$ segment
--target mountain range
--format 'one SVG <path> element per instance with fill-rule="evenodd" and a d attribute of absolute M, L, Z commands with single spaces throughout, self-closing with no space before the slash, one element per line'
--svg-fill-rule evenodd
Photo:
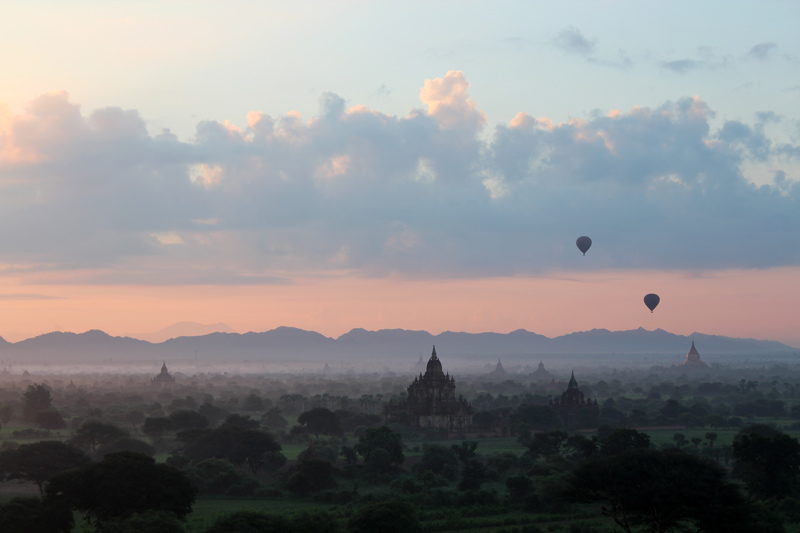
<path fill-rule="evenodd" d="M 687 336 L 678 335 L 659 329 L 651 331 L 642 328 L 627 331 L 591 330 L 551 338 L 524 330 L 517 330 L 506 334 L 484 333 L 444 332 L 434 336 L 430 332 L 395 329 L 372 331 L 357 328 L 334 339 L 315 332 L 287 327 L 281 327 L 264 332 L 232 333 L 218 332 L 202 335 L 177 337 L 155 343 L 128 337 L 114 337 L 96 329 L 84 333 L 54 332 L 13 343 L 0 339 L 0 363 L 134 363 L 167 360 L 185 360 L 223 362 L 366 362 L 384 365 L 417 360 L 422 355 L 426 360 L 435 344 L 439 354 L 466 362 L 485 362 L 501 358 L 505 361 L 531 363 L 547 356 L 578 356 L 584 360 L 588 357 L 610 355 L 634 360 L 635 356 L 665 355 L 674 358 L 686 354 L 693 340 L 704 357 L 711 356 L 716 360 L 725 356 L 789 358 L 800 354 L 798 349 L 776 341 L 736 338 L 697 333 Z"/>

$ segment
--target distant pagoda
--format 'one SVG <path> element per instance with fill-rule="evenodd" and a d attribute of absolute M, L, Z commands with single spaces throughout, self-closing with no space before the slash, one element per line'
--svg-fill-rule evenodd
<path fill-rule="evenodd" d="M 508 379 L 509 376 L 507 371 L 503 367 L 499 358 L 497 364 L 494 370 L 488 373 L 488 377 L 495 380 L 503 380 Z"/>
<path fill-rule="evenodd" d="M 681 365 L 690 367 L 701 368 L 707 367 L 707 365 L 700 359 L 700 355 L 695 346 L 694 341 L 693 341 L 690 349 L 686 356 L 686 360 Z"/>
<path fill-rule="evenodd" d="M 175 378 L 170 374 L 164 360 L 161 370 L 159 374 L 152 378 L 152 383 L 158 385 L 165 386 L 169 386 L 175 384 Z"/>
<path fill-rule="evenodd" d="M 569 428 L 578 428 L 581 424 L 577 416 L 579 410 L 584 409 L 591 409 L 597 411 L 599 408 L 597 400 L 593 400 L 588 397 L 584 397 L 584 394 L 579 387 L 573 371 L 566 390 L 562 393 L 560 398 L 551 399 L 549 405 L 558 412 L 565 426 Z"/>
<path fill-rule="evenodd" d="M 540 360 L 537 369 L 531 376 L 534 381 L 540 382 L 550 382 L 554 381 L 554 377 L 546 370 L 542 360 Z"/>

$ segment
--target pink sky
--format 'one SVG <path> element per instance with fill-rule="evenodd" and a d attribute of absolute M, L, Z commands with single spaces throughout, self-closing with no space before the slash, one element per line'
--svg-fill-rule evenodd
<path fill-rule="evenodd" d="M 13 342 L 55 330 L 79 332 L 97 328 L 113 335 L 147 334 L 179 322 L 225 323 L 240 333 L 292 326 L 336 337 L 354 328 L 506 333 L 521 328 L 552 337 L 589 329 L 629 330 L 639 328 L 775 340 L 800 348 L 800 147 L 796 133 L 796 105 L 779 105 L 789 94 L 785 51 L 797 48 L 758 34 L 715 57 L 652 54 L 609 56 L 618 47 L 564 23 L 540 52 L 557 71 L 525 69 L 533 88 L 555 79 L 557 106 L 539 89 L 516 90 L 521 61 L 498 62 L 467 69 L 441 47 L 442 61 L 413 71 L 413 81 L 385 78 L 396 64 L 381 57 L 382 74 L 351 60 L 370 81 L 360 89 L 326 80 L 300 82 L 293 70 L 314 71 L 303 61 L 269 71 L 286 73 L 287 98 L 306 94 L 295 108 L 277 104 L 275 79 L 264 80 L 256 94 L 240 92 L 249 82 L 218 70 L 170 84 L 158 106 L 109 89 L 99 101 L 71 88 L 70 76 L 37 82 L 27 104 L 0 105 L 0 336 Z M 206 79 L 225 82 L 179 120 L 164 111 Z M 751 91 L 729 91 L 749 79 L 771 89 L 757 101 Z M 703 92 L 705 81 L 729 71 L 741 73 L 720 82 L 721 92 Z M 579 98 L 562 87 L 608 93 L 614 99 Z M 661 295 L 661 305 L 651 315 L 641 300 L 650 291 Z M 573 245 L 581 234 L 595 241 L 586 258 Z M 162 78 L 155 70 L 139 77 L 145 85 Z M 644 85 L 627 94 L 634 72 Z M 492 42 L 518 42 L 501 31 Z M 598 68 L 615 84 L 598 84 Z M 241 63 L 265 72 L 260 59 Z M 223 112 L 211 102 L 237 102 Z M 20 68 L 11 80 L 31 77 Z M 652 86 L 671 89 L 652 97 Z M 199 53 L 196 64 L 205 66 L 208 56 Z M 49 43 L 59 52 L 66 38 Z M 117 79 L 100 67 L 102 79 Z M 763 78 L 767 64 L 776 77 Z M 490 75 L 496 65 L 504 75 Z"/>
<path fill-rule="evenodd" d="M 293 284 L 269 286 L 207 286 L 157 287 L 52 285 L 5 287 L 4 294 L 47 294 L 58 299 L 14 299 L 7 295 L 0 307 L 1 335 L 11 342 L 55 330 L 82 332 L 89 329 L 101 329 L 112 335 L 129 335 L 156 331 L 181 320 L 208 323 L 224 322 L 239 332 L 268 330 L 280 326 L 292 326 L 336 337 L 358 326 L 370 330 L 397 328 L 429 331 L 506 332 L 521 328 L 551 337 L 596 328 L 615 330 L 660 328 L 678 334 L 700 333 L 775 340 L 800 348 L 800 282 L 800 268 L 780 268 L 764 270 L 731 270 L 695 277 L 669 272 L 622 271 L 549 278 L 494 278 L 477 280 L 411 281 L 400 279 L 300 279 Z M 651 314 L 645 307 L 641 298 L 650 291 L 661 295 L 661 305 Z"/>

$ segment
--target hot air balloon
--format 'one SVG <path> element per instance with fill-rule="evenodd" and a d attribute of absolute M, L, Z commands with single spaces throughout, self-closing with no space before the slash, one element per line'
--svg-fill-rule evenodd
<path fill-rule="evenodd" d="M 576 240 L 576 244 L 579 249 L 583 254 L 585 256 L 586 251 L 588 251 L 592 244 L 592 239 L 587 236 L 581 236 Z"/>
<path fill-rule="evenodd" d="M 660 301 L 660 297 L 656 294 L 651 293 L 644 296 L 644 302 L 646 306 L 650 309 L 651 313 L 658 305 Z"/>

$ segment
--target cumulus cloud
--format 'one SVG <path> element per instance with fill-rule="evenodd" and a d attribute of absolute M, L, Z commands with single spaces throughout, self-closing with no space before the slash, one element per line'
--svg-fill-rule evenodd
<path fill-rule="evenodd" d="M 251 111 L 244 129 L 217 120 L 198 123 L 194 139 L 183 143 L 168 131 L 150 135 L 137 112 L 110 107 L 86 114 L 62 92 L 36 98 L 24 114 L 3 118 L 0 157 L 0 224 L 10 230 L 0 233 L 0 267 L 5 275 L 38 282 L 157 283 L 285 283 L 295 275 L 328 275 L 332 272 L 371 276 L 394 274 L 416 277 L 497 276 L 576 268 L 574 239 L 584 233 L 593 237 L 592 264 L 597 268 L 692 269 L 800 265 L 800 187 L 789 169 L 774 168 L 774 185 L 757 187 L 744 179 L 741 168 L 752 161 L 773 162 L 800 154 L 797 146 L 772 142 L 763 125 L 775 118 L 765 113 L 754 125 L 730 120 L 712 128 L 713 110 L 698 97 L 685 98 L 653 108 L 634 108 L 562 123 L 521 113 L 508 123 L 486 132 L 486 118 L 469 95 L 469 84 L 462 72 L 451 71 L 441 78 L 426 80 L 419 95 L 423 106 L 400 118 L 348 102 L 334 94 L 323 94 L 318 115 L 307 118 L 293 112 L 277 118 Z"/>
<path fill-rule="evenodd" d="M 466 80 L 464 74 L 459 71 L 448 71 L 445 77 L 426 81 L 420 92 L 420 99 L 428 108 L 428 114 L 436 120 L 442 128 L 472 133 L 483 127 L 487 120 L 483 112 L 477 109 L 475 101 L 469 99 L 468 91 L 470 84 Z"/>

